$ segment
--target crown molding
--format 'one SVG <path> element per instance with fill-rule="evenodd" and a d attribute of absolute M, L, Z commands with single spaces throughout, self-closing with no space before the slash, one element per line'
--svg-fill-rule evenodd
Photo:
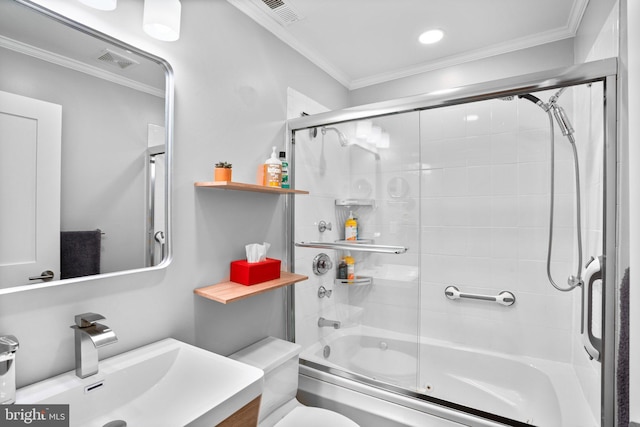
<path fill-rule="evenodd" d="M 67 57 L 44 50 L 0 35 L 0 47 L 20 53 L 70 69 L 80 72 L 145 93 L 161 98 L 165 97 L 164 90 L 124 77 Z"/>
<path fill-rule="evenodd" d="M 248 16 L 275 36 L 305 57 L 340 83 L 347 88 L 349 87 L 351 80 L 347 74 L 343 72 L 323 56 L 301 43 L 283 27 L 258 6 L 251 1 L 243 0 L 226 0 L 231 4 Z"/>
<path fill-rule="evenodd" d="M 574 37 L 576 33 L 567 28 L 561 29 L 538 34 L 534 36 L 521 38 L 498 44 L 485 48 L 450 56 L 418 65 L 404 68 L 363 78 L 352 80 L 348 86 L 349 90 L 357 89 L 419 74 L 440 69 L 454 66 L 512 52 L 554 42 Z"/>

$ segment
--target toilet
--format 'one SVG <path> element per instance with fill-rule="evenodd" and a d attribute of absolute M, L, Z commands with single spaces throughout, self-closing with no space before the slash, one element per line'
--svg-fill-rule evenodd
<path fill-rule="evenodd" d="M 271 337 L 267 337 L 229 356 L 229 358 L 260 368 L 264 371 L 264 387 L 260 406 L 258 427 L 360 427 L 356 423 L 344 416 L 335 412 L 320 408 L 306 407 L 296 400 L 298 385 L 298 363 L 301 346 L 297 344 Z"/>

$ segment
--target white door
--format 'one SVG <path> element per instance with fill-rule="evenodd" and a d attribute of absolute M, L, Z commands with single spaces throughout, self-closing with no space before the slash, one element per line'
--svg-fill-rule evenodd
<path fill-rule="evenodd" d="M 60 208 L 61 130 L 62 106 L 6 92 L 0 91 L 0 289 L 17 285 L 43 283 L 43 279 L 37 279 L 43 272 L 52 271 L 58 280 L 60 276 Z"/>

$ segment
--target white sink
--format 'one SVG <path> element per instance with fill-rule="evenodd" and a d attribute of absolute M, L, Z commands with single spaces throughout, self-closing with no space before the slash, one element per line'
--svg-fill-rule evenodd
<path fill-rule="evenodd" d="M 16 398 L 17 404 L 70 404 L 70 427 L 101 427 L 114 420 L 124 420 L 128 427 L 142 427 L 215 426 L 261 394 L 263 383 L 263 371 L 253 367 L 184 343 L 173 339 L 167 339 L 100 361 L 98 374 L 84 379 L 77 378 L 74 371 L 19 389 Z"/>

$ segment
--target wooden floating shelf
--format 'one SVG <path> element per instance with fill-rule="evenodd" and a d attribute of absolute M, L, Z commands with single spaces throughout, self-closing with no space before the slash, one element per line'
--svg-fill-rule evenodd
<path fill-rule="evenodd" d="M 229 181 L 215 181 L 213 182 L 195 182 L 195 187 L 209 188 L 229 190 L 243 191 L 267 193 L 284 194 L 309 194 L 308 191 L 290 189 L 286 189 L 275 187 L 269 187 L 260 185 L 241 183 Z"/>
<path fill-rule="evenodd" d="M 194 293 L 199 296 L 225 304 L 243 299 L 275 289 L 293 284 L 301 281 L 308 280 L 307 276 L 282 271 L 280 278 L 253 285 L 247 286 L 227 280 L 207 287 L 194 289 Z"/>

